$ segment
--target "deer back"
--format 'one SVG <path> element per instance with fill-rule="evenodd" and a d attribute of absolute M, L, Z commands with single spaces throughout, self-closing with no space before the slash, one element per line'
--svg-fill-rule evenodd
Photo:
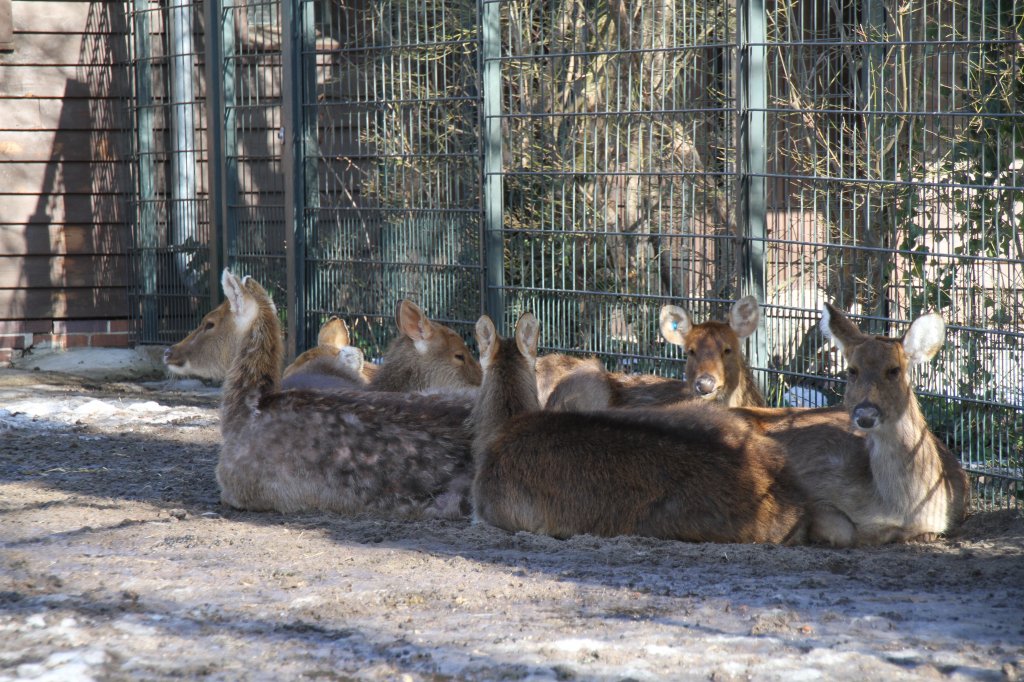
<path fill-rule="evenodd" d="M 630 374 L 607 371 L 601 362 L 595 358 L 580 359 L 558 354 L 550 354 L 537 359 L 537 383 L 540 402 L 547 409 L 565 411 L 592 411 L 616 407 L 649 407 L 674 404 L 691 397 L 685 381 L 652 375 Z"/>

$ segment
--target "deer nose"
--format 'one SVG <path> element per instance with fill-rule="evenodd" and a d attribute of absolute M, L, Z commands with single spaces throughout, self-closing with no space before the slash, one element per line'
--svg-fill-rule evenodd
<path fill-rule="evenodd" d="M 697 394 L 701 396 L 705 396 L 714 392 L 717 387 L 717 383 L 713 376 L 706 374 L 699 376 L 694 383 L 694 388 Z"/>
<path fill-rule="evenodd" d="M 880 420 L 880 411 L 875 405 L 863 403 L 854 408 L 852 414 L 852 418 L 857 427 L 867 430 L 875 428 Z"/>

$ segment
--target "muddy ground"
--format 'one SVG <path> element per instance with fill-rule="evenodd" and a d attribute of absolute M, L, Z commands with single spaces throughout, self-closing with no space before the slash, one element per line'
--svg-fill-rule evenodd
<path fill-rule="evenodd" d="M 218 446 L 216 395 L 128 384 L 100 384 L 40 373 L 0 370 L 0 679 L 139 679 L 636 680 L 659 679 L 768 680 L 941 678 L 971 680 L 1017 679 L 1024 675 L 1024 523 L 1016 512 L 977 512 L 955 537 L 933 544 L 853 550 L 690 544 L 638 538 L 556 540 L 459 522 L 401 522 L 331 516 L 240 513 L 220 506 L 213 474 Z"/>

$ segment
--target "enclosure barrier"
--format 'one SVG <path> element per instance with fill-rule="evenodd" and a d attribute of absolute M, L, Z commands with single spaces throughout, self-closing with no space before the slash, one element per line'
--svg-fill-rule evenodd
<path fill-rule="evenodd" d="M 865 329 L 898 336 L 917 315 L 936 309 L 948 323 L 946 348 L 916 377 L 929 423 L 973 471 L 981 506 L 1019 506 L 1024 495 L 1024 369 L 1021 362 L 1024 195 L 1024 3 L 962 0 L 717 1 L 435 0 L 214 0 L 191 6 L 133 0 L 137 146 L 136 298 L 145 342 L 169 342 L 182 335 L 219 296 L 213 282 L 223 263 L 263 281 L 280 303 L 292 353 L 306 348 L 328 315 L 343 315 L 366 353 L 377 356 L 392 335 L 395 300 L 409 297 L 468 337 L 475 318 L 484 310 L 506 327 L 522 310 L 533 310 L 542 321 L 544 349 L 601 356 L 612 369 L 681 375 L 684 358 L 657 335 L 658 310 L 666 303 L 682 304 L 699 319 L 723 316 L 736 297 L 752 292 L 763 305 L 764 322 L 745 349 L 772 404 L 834 404 L 842 393 L 843 360 L 816 327 L 821 302 L 835 302 Z"/>

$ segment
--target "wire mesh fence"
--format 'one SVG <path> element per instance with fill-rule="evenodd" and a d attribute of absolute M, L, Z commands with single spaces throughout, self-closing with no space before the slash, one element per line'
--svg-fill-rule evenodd
<path fill-rule="evenodd" d="M 205 137 L 207 126 L 204 82 L 198 76 L 204 66 L 204 51 L 195 29 L 201 6 L 186 1 L 162 3 L 134 0 L 129 5 L 133 92 L 135 199 L 133 203 L 136 227 L 133 232 L 131 301 L 139 317 L 141 340 L 147 343 L 172 343 L 189 333 L 209 304 L 208 286 L 210 229 Z"/>
<path fill-rule="evenodd" d="M 940 357 L 916 376 L 929 423 L 977 476 L 982 505 L 1020 505 L 1024 495 L 1024 375 L 1019 348 L 1024 330 L 1019 302 L 1024 283 L 1024 3 L 870 0 L 754 3 L 738 0 L 579 3 L 575 0 L 280 0 L 285 4 L 213 0 L 205 15 L 220 41 L 209 89 L 214 106 L 210 168 L 221 258 L 288 297 L 293 332 L 308 346 L 325 317 L 339 313 L 353 326 L 356 342 L 373 357 L 393 334 L 394 301 L 409 297 L 465 334 L 482 310 L 507 325 L 524 309 L 542 319 L 544 349 L 599 356 L 613 369 L 682 376 L 684 357 L 657 334 L 658 309 L 667 302 L 682 305 L 698 319 L 721 318 L 736 297 L 753 292 L 763 304 L 764 321 L 746 349 L 772 404 L 836 404 L 843 390 L 842 360 L 817 329 L 819 304 L 832 301 L 872 333 L 897 335 L 926 310 L 939 310 L 949 327 Z M 157 225 L 154 254 L 174 224 L 143 190 L 139 222 Z M 139 146 L 139 168 L 166 158 Z M 164 102 L 139 100 L 138 111 L 167 110 Z M 165 279 L 141 288 L 161 297 Z"/>

